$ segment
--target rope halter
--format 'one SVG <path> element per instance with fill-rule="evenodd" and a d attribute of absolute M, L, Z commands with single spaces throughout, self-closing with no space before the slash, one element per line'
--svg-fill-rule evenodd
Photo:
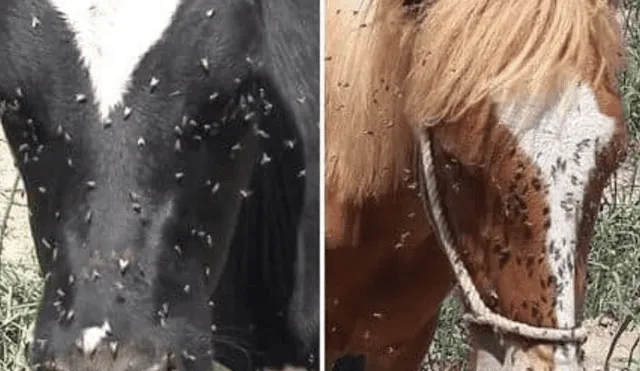
<path fill-rule="evenodd" d="M 492 327 L 494 332 L 508 333 L 535 340 L 553 342 L 564 342 L 583 343 L 587 338 L 587 330 L 581 326 L 573 328 L 552 328 L 535 326 L 513 320 L 493 311 L 486 306 L 476 288 L 470 275 L 465 267 L 463 262 L 454 246 L 452 234 L 446 223 L 437 188 L 437 182 L 434 169 L 430 134 L 427 128 L 418 129 L 418 135 L 421 155 L 422 177 L 422 200 L 426 213 L 431 219 L 434 231 L 450 263 L 459 285 L 463 296 L 468 304 L 470 312 L 463 316 L 464 320 L 480 325 L 487 325 Z"/>

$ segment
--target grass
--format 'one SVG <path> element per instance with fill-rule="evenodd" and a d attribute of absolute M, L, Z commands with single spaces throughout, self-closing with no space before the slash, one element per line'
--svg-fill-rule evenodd
<path fill-rule="evenodd" d="M 33 273 L 34 267 L 30 266 L 5 263 L 0 273 L 0 370 L 7 371 L 24 371 L 28 370 L 25 358 L 25 347 L 30 336 L 30 327 L 34 321 L 40 295 L 41 285 L 36 274 L 25 274 L 27 270 Z"/>

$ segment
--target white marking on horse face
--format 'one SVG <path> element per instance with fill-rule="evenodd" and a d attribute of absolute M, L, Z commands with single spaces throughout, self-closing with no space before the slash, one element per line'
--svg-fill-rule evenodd
<path fill-rule="evenodd" d="M 586 84 L 581 84 L 565 92 L 563 96 L 552 104 L 547 103 L 543 110 L 536 117 L 536 125 L 521 130 L 517 129 L 519 122 L 518 117 L 524 110 L 516 103 L 500 108 L 499 117 L 519 139 L 519 146 L 541 170 L 541 179 L 548 190 L 547 199 L 550 210 L 551 227 L 547 232 L 545 244 L 547 248 L 550 273 L 557 281 L 555 312 L 559 328 L 570 328 L 576 326 L 575 287 L 574 279 L 577 231 L 581 221 L 585 194 L 591 172 L 596 168 L 596 157 L 600 150 L 611 141 L 615 127 L 615 120 L 601 113 L 594 92 Z M 555 352 L 556 370 L 573 370 L 578 363 L 576 346 L 559 347 Z"/>
<path fill-rule="evenodd" d="M 160 39 L 163 33 L 168 27 L 181 0 L 55 0 L 50 0 L 51 4 L 62 13 L 72 31 L 84 65 L 88 70 L 92 83 L 95 102 L 103 121 L 107 119 L 111 110 L 120 103 L 128 88 L 131 76 L 141 59 Z"/>
<path fill-rule="evenodd" d="M 83 330 L 80 337 L 77 339 L 76 344 L 81 351 L 86 355 L 93 353 L 97 348 L 100 343 L 110 334 L 112 330 L 108 321 L 105 321 L 102 326 L 98 327 L 99 326 L 90 327 Z"/>

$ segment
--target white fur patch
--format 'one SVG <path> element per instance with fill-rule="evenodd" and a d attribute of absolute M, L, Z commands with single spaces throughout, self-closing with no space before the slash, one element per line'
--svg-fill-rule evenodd
<path fill-rule="evenodd" d="M 81 335 L 77 340 L 76 345 L 84 354 L 90 354 L 94 352 L 102 341 L 104 339 L 111 333 L 111 328 L 109 322 L 105 321 L 101 327 L 96 326 L 84 329 Z"/>
<path fill-rule="evenodd" d="M 92 83 L 95 100 L 102 120 L 106 120 L 113 108 L 120 103 L 128 88 L 131 76 L 140 61 L 148 51 L 152 47 L 161 39 L 163 33 L 168 27 L 181 0 L 49 0 L 56 9 L 63 14 L 74 35 L 84 65 L 88 70 Z"/>
<path fill-rule="evenodd" d="M 575 260 L 577 240 L 577 228 L 581 220 L 585 191 L 591 171 L 596 168 L 596 155 L 612 138 L 616 123 L 614 119 L 601 113 L 594 92 L 584 83 L 566 91 L 563 97 L 552 104 L 547 103 L 537 119 L 537 125 L 520 130 L 516 129 L 519 124 L 518 117 L 522 115 L 523 107 L 515 103 L 501 108 L 499 114 L 501 121 L 509 127 L 519 139 L 520 148 L 537 164 L 541 171 L 541 179 L 547 187 L 551 224 L 546 240 L 550 272 L 556 279 L 557 284 L 555 314 L 560 328 L 571 328 L 575 326 L 575 297 L 574 290 Z M 556 370 L 573 370 L 577 363 L 575 346 L 558 347 L 555 354 Z"/>

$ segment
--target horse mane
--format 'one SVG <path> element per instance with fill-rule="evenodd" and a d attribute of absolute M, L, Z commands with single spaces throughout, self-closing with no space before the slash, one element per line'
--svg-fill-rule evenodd
<path fill-rule="evenodd" d="M 427 0 L 418 11 L 412 13 L 405 0 L 371 0 L 361 8 L 358 0 L 329 0 L 326 13 L 327 26 L 326 43 L 326 182 L 336 193 L 338 199 L 355 203 L 390 192 L 401 185 L 402 171 L 411 165 L 414 143 L 412 126 L 454 123 L 473 107 L 487 102 L 499 103 L 518 95 L 530 100 L 541 99 L 578 81 L 588 82 L 595 89 L 604 84 L 612 84 L 622 66 L 622 39 L 620 26 L 615 17 L 615 6 L 605 0 Z"/>
<path fill-rule="evenodd" d="M 405 15 L 402 0 L 372 0 L 361 6 L 361 0 L 328 0 L 326 13 L 325 127 L 326 185 L 337 192 L 333 195 L 339 201 L 349 200 L 356 203 L 370 197 L 375 197 L 399 187 L 402 170 L 410 165 L 412 134 L 402 114 L 402 82 L 409 70 L 411 42 L 415 27 Z"/>
<path fill-rule="evenodd" d="M 502 103 L 515 97 L 533 102 L 544 101 L 546 96 L 559 92 L 580 81 L 590 84 L 594 90 L 605 84 L 612 84 L 622 66 L 622 39 L 620 26 L 615 17 L 617 2 L 611 3 L 606 0 L 477 0 L 455 1 L 441 0 L 433 4 L 424 15 L 415 42 L 412 67 L 406 83 L 407 102 L 405 107 L 412 125 L 458 121 L 471 107 L 488 100 L 494 103 Z"/>

